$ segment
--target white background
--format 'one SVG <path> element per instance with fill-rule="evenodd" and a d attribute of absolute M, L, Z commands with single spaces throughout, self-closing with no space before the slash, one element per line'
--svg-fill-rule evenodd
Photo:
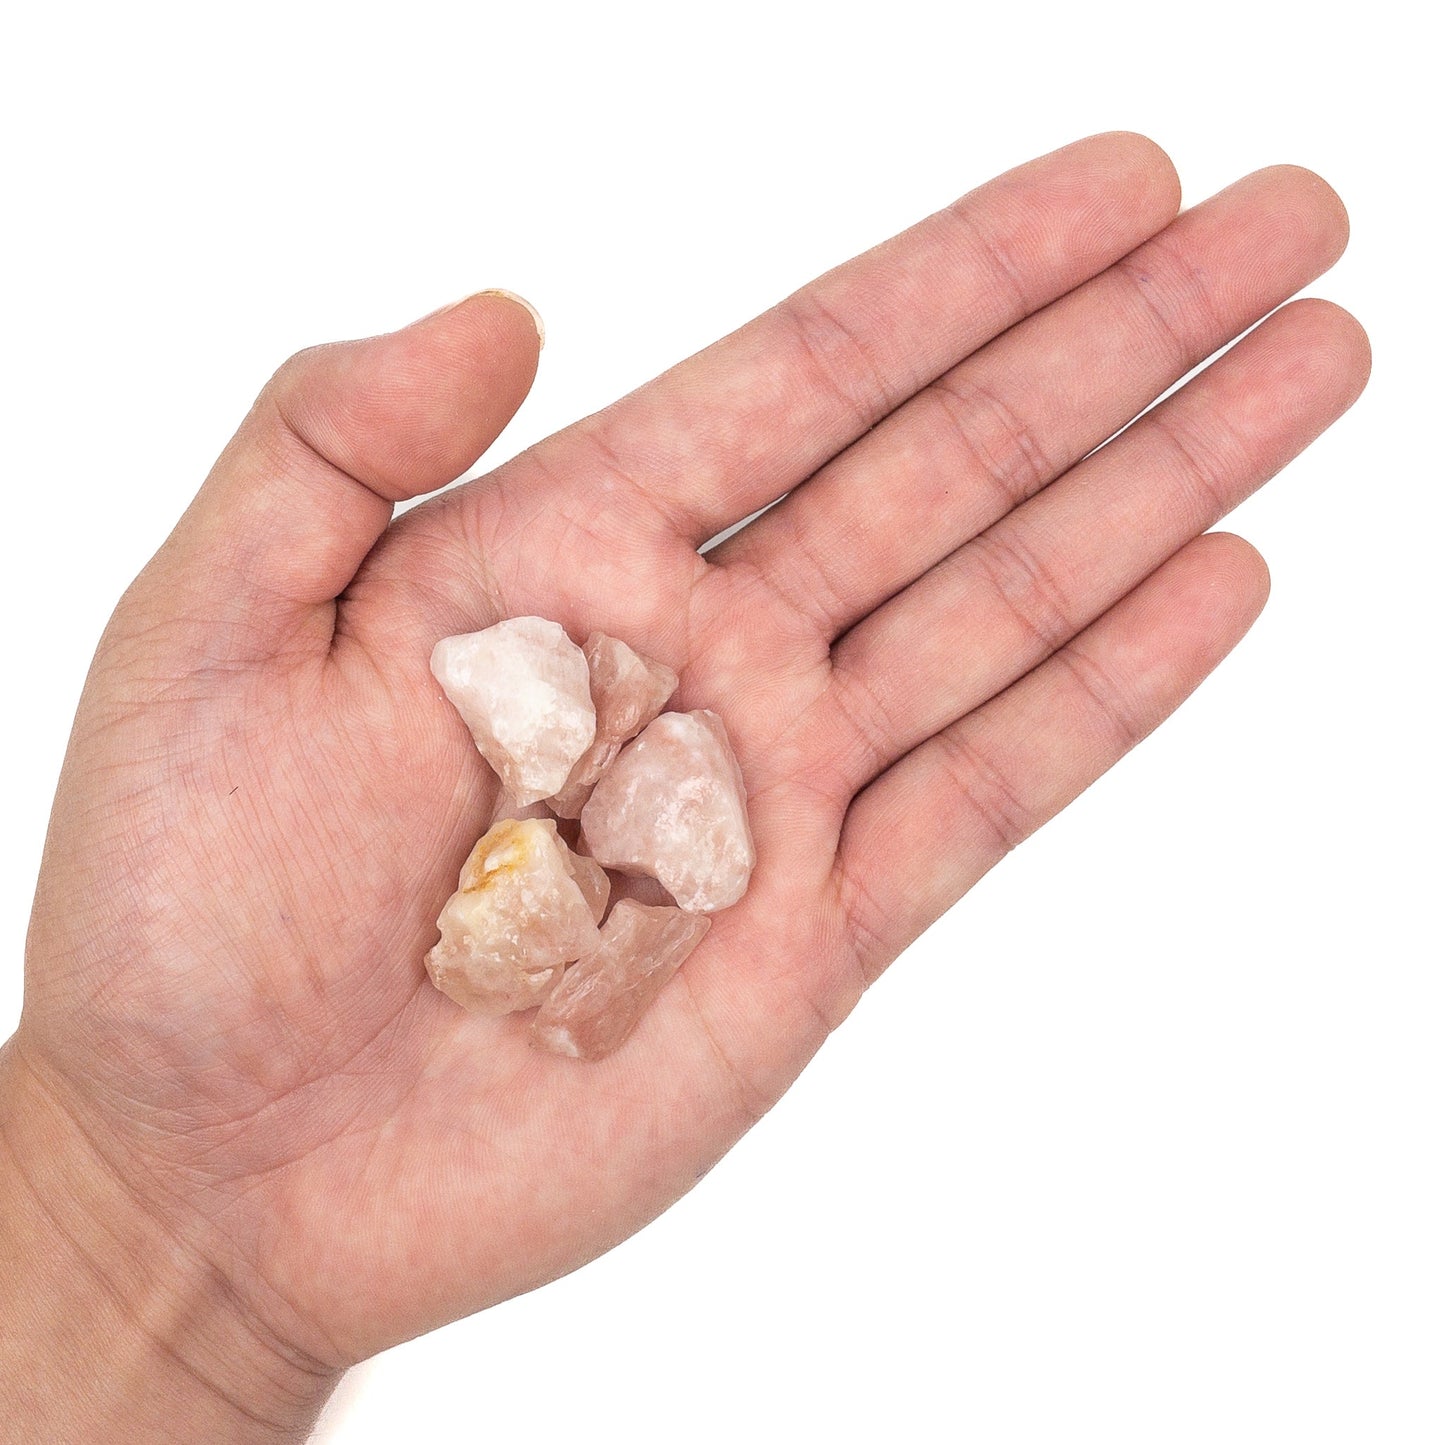
<path fill-rule="evenodd" d="M 819 271 L 1027 156 L 1100 128 L 1140 128 L 1172 151 L 1191 202 L 1253 167 L 1285 159 L 1318 168 L 1351 205 L 1356 236 L 1347 259 L 1317 289 L 1358 313 L 1377 346 L 1372 389 L 1340 426 L 1231 520 L 1272 562 L 1275 594 L 1252 636 L 1171 724 L 998 870 L 894 968 L 771 1116 L 689 1197 L 642 1235 L 573 1278 L 394 1351 L 352 1375 L 321 1431 L 333 1443 L 515 1439 L 748 1440 L 1438 1442 L 1445 1434 L 1445 1203 L 1438 763 L 1434 693 L 1439 665 L 1438 134 L 1423 105 L 1428 51 L 1399 7 L 1157 6 L 787 5 L 253 4 L 49 4 L 9 18 L 0 64 L 5 163 L 3 270 L 5 805 L 0 1033 L 19 1015 L 21 946 L 50 794 L 86 662 L 112 603 L 172 523 L 268 372 L 303 344 L 388 328 L 481 286 L 511 286 L 537 302 L 550 328 L 536 391 L 496 452 L 500 459 L 688 353 Z"/>

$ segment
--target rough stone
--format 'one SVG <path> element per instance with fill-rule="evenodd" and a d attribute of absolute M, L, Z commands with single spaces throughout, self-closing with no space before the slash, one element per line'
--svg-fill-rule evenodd
<path fill-rule="evenodd" d="M 561 975 L 563 968 L 599 945 L 598 922 L 607 895 L 598 900 L 597 863 L 574 857 L 558 837 L 555 821 L 503 820 L 480 839 L 463 865 L 458 886 L 437 920 L 442 940 L 427 954 L 426 967 L 435 986 L 465 1008 L 482 1013 L 501 1014 L 538 1005 Z"/>
<path fill-rule="evenodd" d="M 633 1031 L 645 1011 L 709 929 L 711 919 L 670 906 L 650 907 L 626 899 L 616 904 L 602 931 L 599 946 L 571 967 L 548 996 L 532 1025 L 539 1048 L 587 1060 L 601 1059 L 616 1050 Z"/>
<path fill-rule="evenodd" d="M 721 720 L 709 710 L 661 714 L 624 748 L 598 782 L 581 814 L 582 836 L 587 852 L 605 867 L 656 878 L 684 910 L 711 913 L 735 903 L 745 892 L 756 856 L 748 823 L 743 779 Z"/>
<path fill-rule="evenodd" d="M 578 818 L 597 780 L 617 756 L 620 749 L 660 713 L 678 686 L 678 675 L 663 664 L 644 658 L 623 642 L 600 632 L 590 634 L 583 649 L 589 669 L 590 692 L 596 715 L 596 732 L 592 743 L 573 767 L 565 785 L 550 799 L 553 810 L 561 817 Z"/>
<path fill-rule="evenodd" d="M 504 820 L 522 821 L 532 819 L 546 819 L 552 816 L 551 812 L 544 802 L 539 801 L 523 804 L 504 786 L 499 791 L 488 826 L 489 828 Z"/>
<path fill-rule="evenodd" d="M 557 623 L 534 617 L 511 618 L 481 631 L 444 638 L 434 647 L 431 670 L 470 730 L 476 745 L 520 807 L 550 796 L 566 783 L 570 772 L 595 739 L 596 721 L 586 657 Z"/>
<path fill-rule="evenodd" d="M 611 883 L 603 867 L 590 857 L 576 853 L 563 843 L 562 850 L 567 869 L 586 901 L 596 924 L 600 925 L 606 911 L 611 889 Z"/>

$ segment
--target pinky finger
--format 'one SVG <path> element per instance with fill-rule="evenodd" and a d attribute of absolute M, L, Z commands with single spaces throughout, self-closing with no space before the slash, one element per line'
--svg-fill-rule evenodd
<path fill-rule="evenodd" d="M 1247 542 L 1217 532 L 1191 542 L 1079 635 L 1012 686 L 912 751 L 856 796 L 845 821 L 836 868 L 839 891 L 866 978 L 872 979 L 1010 850 L 1073 800 L 1180 705 L 1243 636 L 1263 608 L 1269 585 L 1265 563 Z"/>

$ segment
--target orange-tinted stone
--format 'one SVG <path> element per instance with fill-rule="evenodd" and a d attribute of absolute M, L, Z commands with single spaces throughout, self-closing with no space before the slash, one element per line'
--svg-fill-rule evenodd
<path fill-rule="evenodd" d="M 499 821 L 475 846 L 462 869 L 458 887 L 437 919 L 442 940 L 427 954 L 426 967 L 434 985 L 464 1007 L 482 1013 L 502 1014 L 538 1005 L 561 975 L 562 967 L 598 946 L 601 905 L 596 898 L 598 867 L 592 860 L 575 858 L 557 836 L 556 823 L 549 820 Z"/>

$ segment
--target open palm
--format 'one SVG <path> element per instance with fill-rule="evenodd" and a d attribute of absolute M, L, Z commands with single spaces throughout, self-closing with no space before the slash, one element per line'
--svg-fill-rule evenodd
<path fill-rule="evenodd" d="M 281 368 L 167 544 L 123 601 L 102 643 L 72 739 L 38 894 L 17 1058 L 182 1247 L 214 1268 L 270 1335 L 300 1356 L 336 1366 L 564 1273 L 639 1228 L 692 1185 L 781 1093 L 884 966 L 1019 840 L 1064 805 L 1176 706 L 1250 625 L 1268 590 L 1263 564 L 1243 541 L 1201 534 L 1343 412 L 1364 384 L 1369 353 L 1357 324 L 1322 301 L 1290 305 L 1122 434 L 1171 384 L 1334 262 L 1346 239 L 1342 208 L 1321 180 L 1288 167 L 1258 173 L 1180 218 L 1173 168 L 1150 142 L 1118 135 L 1087 140 L 1011 173 L 814 284 L 653 383 L 482 477 L 390 520 L 393 503 L 448 483 L 492 441 L 532 384 L 537 342 L 526 310 L 487 292 L 389 336 L 303 353 Z M 522 613 L 556 618 L 577 638 L 601 628 L 679 671 L 679 707 L 713 707 L 727 722 L 746 777 L 759 859 L 748 895 L 715 926 L 619 1054 L 592 1066 L 531 1050 L 527 1016 L 472 1017 L 432 990 L 421 967 L 439 909 L 492 806 L 494 783 L 427 670 L 435 640 Z M 781 503 L 704 554 L 700 545 L 781 496 Z"/>

